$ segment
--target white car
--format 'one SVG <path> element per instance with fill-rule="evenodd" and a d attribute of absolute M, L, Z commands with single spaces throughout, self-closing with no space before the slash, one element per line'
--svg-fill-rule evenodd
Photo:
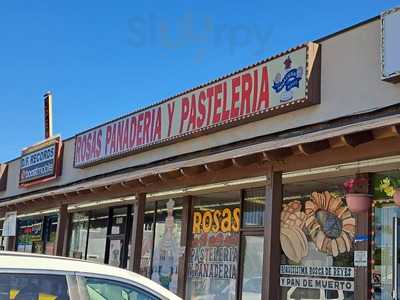
<path fill-rule="evenodd" d="M 0 251 L 0 299 L 21 300 L 182 300 L 179 297 L 152 281 L 140 275 L 115 267 L 70 258 Z"/>

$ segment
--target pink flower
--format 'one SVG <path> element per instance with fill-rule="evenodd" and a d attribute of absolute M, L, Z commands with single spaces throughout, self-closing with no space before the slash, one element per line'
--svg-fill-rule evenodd
<path fill-rule="evenodd" d="M 362 178 L 358 177 L 360 178 L 351 178 L 345 181 L 343 185 L 347 193 L 354 193 L 356 188 L 368 183 L 368 179 L 366 178 Z"/>

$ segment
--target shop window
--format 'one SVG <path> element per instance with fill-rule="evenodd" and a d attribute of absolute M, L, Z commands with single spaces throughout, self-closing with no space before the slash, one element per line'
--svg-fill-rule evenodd
<path fill-rule="evenodd" d="M 58 215 L 53 215 L 45 217 L 44 224 L 44 240 L 45 242 L 44 253 L 48 255 L 54 255 L 55 253 L 55 245 L 57 229 L 58 221 Z"/>
<path fill-rule="evenodd" d="M 90 261 L 104 263 L 105 257 L 105 250 L 107 234 L 108 220 L 108 209 L 102 209 L 100 210 L 96 210 L 92 211 L 90 215 L 89 230 L 87 252 L 86 260 Z"/>
<path fill-rule="evenodd" d="M 264 222 L 265 200 L 265 187 L 261 188 L 250 189 L 244 190 L 243 211 L 243 227 L 252 226 L 263 226 Z"/>
<path fill-rule="evenodd" d="M 18 220 L 17 238 L 17 251 L 21 252 L 38 253 L 43 253 L 43 245 L 44 247 L 42 236 L 43 230 L 42 232 L 43 226 L 43 217 L 35 217 L 33 218 L 26 218 Z"/>
<path fill-rule="evenodd" d="M 396 224 L 399 224 L 400 212 L 400 208 L 394 203 L 393 198 L 396 188 L 400 187 L 400 171 L 376 173 L 373 178 L 374 195 L 373 214 L 372 236 L 373 240 L 372 255 L 373 259 L 372 270 L 372 278 L 373 298 L 376 300 L 389 300 L 393 299 L 393 281 L 399 281 L 399 267 L 394 266 L 395 260 L 400 261 L 399 248 L 395 249 L 394 241 L 397 233 L 397 245 L 400 245 L 399 240 L 399 229 L 395 230 Z M 395 288 L 399 290 L 399 285 Z"/>
<path fill-rule="evenodd" d="M 72 213 L 72 232 L 70 240 L 69 257 L 72 257 L 80 259 L 86 259 L 86 250 L 87 240 L 89 221 L 89 216 L 84 213 Z"/>
<path fill-rule="evenodd" d="M 56 236 L 58 217 L 55 213 L 54 215 L 45 216 L 41 216 L 29 218 L 18 219 L 17 234 L 17 251 L 22 252 L 45 254 L 54 254 L 54 245 Z"/>
<path fill-rule="evenodd" d="M 101 263 L 106 263 L 118 267 L 125 268 L 126 264 L 129 259 L 128 252 L 128 245 L 131 225 L 131 217 L 133 217 L 130 206 L 113 207 L 94 210 L 86 212 L 81 212 L 73 213 L 72 218 L 72 231 L 69 249 L 69 256 L 73 257 Z"/>
<path fill-rule="evenodd" d="M 251 299 L 261 299 L 262 283 L 263 254 L 264 242 L 264 228 L 265 194 L 265 187 L 259 188 L 247 189 L 242 192 L 243 197 L 242 204 L 243 209 L 241 233 L 241 258 L 242 256 L 241 267 L 240 294 L 242 300 Z"/>
<path fill-rule="evenodd" d="M 241 285 L 241 299 L 244 300 L 250 299 L 252 300 L 261 299 L 262 285 L 263 257 L 264 238 L 263 235 L 258 236 L 242 236 L 243 261 Z"/>
<path fill-rule="evenodd" d="M 154 245 L 152 263 L 152 270 L 151 279 L 166 288 L 175 293 L 177 292 L 179 259 L 180 251 L 181 226 L 182 216 L 182 199 L 170 199 L 167 201 L 159 201 L 157 202 L 155 230 L 154 239 Z"/>
<path fill-rule="evenodd" d="M 191 299 L 236 299 L 236 289 L 238 274 L 239 248 L 240 232 L 240 192 L 226 192 L 200 196 L 193 199 L 193 209 L 192 218 L 193 222 L 191 244 L 191 248 L 189 252 L 189 263 L 187 272 L 186 291 L 186 298 Z"/>
<path fill-rule="evenodd" d="M 140 266 L 140 274 L 146 277 L 151 278 L 151 264 L 153 253 L 154 227 L 155 229 L 155 212 L 156 202 L 146 201 L 144 220 L 143 234 L 142 245 L 141 257 Z"/>
<path fill-rule="evenodd" d="M 355 232 L 355 218 L 348 209 L 345 202 L 343 184 L 347 178 L 325 178 L 314 181 L 284 185 L 284 197 L 281 215 L 280 243 L 282 248 L 280 275 L 280 282 L 283 300 L 296 299 L 354 299 L 354 282 L 353 253 Z"/>
<path fill-rule="evenodd" d="M 183 200 L 180 198 L 157 201 L 146 201 L 144 221 L 142 247 L 142 253 L 140 267 L 140 273 L 158 283 L 173 292 L 177 293 L 177 284 L 179 263 L 181 228 Z"/>

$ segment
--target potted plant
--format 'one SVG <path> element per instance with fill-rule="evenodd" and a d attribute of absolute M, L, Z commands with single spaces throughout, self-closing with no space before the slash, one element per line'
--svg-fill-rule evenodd
<path fill-rule="evenodd" d="M 397 206 L 400 206 L 400 178 L 398 179 L 387 176 L 388 177 L 382 178 L 384 179 L 379 180 L 378 185 L 376 188 L 378 191 L 391 198 L 393 198 L 394 201 Z"/>
<path fill-rule="evenodd" d="M 349 209 L 352 213 L 360 213 L 368 211 L 371 204 L 371 200 L 372 196 L 364 192 L 368 190 L 368 179 L 366 178 L 356 176 L 355 178 L 352 178 L 345 181 L 344 186 L 346 193 L 346 199 L 347 205 Z"/>

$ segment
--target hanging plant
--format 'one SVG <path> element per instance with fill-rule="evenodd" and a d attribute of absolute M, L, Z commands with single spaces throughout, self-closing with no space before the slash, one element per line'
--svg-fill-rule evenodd
<path fill-rule="evenodd" d="M 400 206 L 400 178 L 397 179 L 388 176 L 378 181 L 377 187 L 375 187 L 376 191 L 383 193 L 386 197 L 393 198 L 394 201 L 397 206 Z"/>
<path fill-rule="evenodd" d="M 366 178 L 356 176 L 355 178 L 352 178 L 345 181 L 344 186 L 346 193 L 346 201 L 349 208 L 351 212 L 356 213 L 360 213 L 368 211 L 371 203 L 371 195 L 367 194 L 362 191 L 368 190 L 368 179 Z"/>

